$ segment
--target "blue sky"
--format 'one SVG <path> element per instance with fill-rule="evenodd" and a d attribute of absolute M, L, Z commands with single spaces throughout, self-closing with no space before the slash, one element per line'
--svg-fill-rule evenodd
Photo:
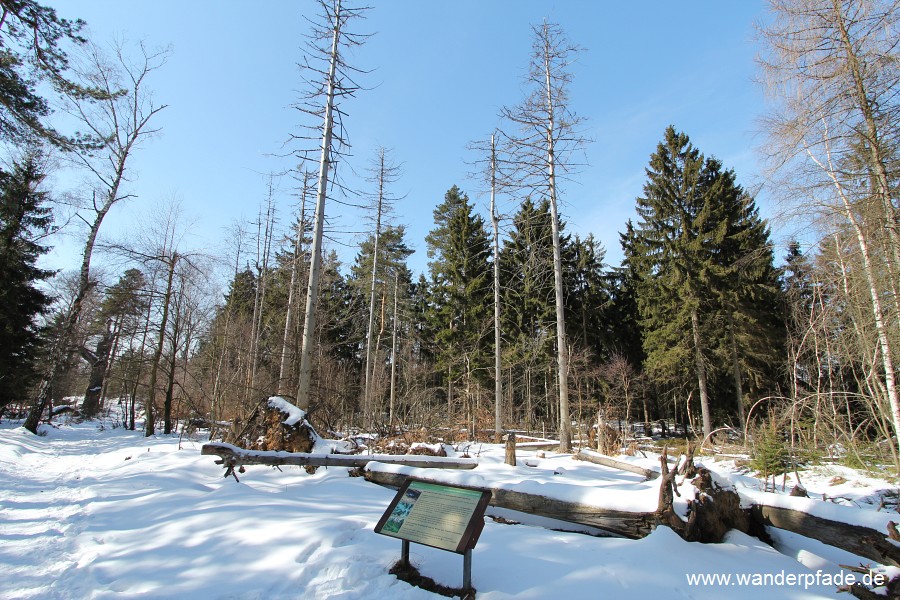
<path fill-rule="evenodd" d="M 370 0 L 374 8 L 355 30 L 376 35 L 351 55 L 351 63 L 372 72 L 359 78 L 368 88 L 343 105 L 353 153 L 351 164 L 362 172 L 379 144 L 392 150 L 404 173 L 392 191 L 406 198 L 397 203 L 393 222 L 406 225 L 408 242 L 416 251 L 409 261 L 414 271 L 424 272 L 427 262 L 424 238 L 433 225 L 433 210 L 453 184 L 461 186 L 487 217 L 487 197 L 468 175 L 475 156 L 465 148 L 469 142 L 486 137 L 499 124 L 499 108 L 523 99 L 522 79 L 529 61 L 532 27 L 545 19 L 559 24 L 573 42 L 585 48 L 574 68 L 570 107 L 585 120 L 588 164 L 563 188 L 562 211 L 570 232 L 595 235 L 607 249 L 607 262 L 617 264 L 621 257 L 618 239 L 644 183 L 644 168 L 669 123 L 688 134 L 702 153 L 718 156 L 746 188 L 759 183 L 757 120 L 765 110 L 761 88 L 754 82 L 754 22 L 766 16 L 763 1 L 619 2 L 594 1 Z M 53 2 L 61 16 L 86 20 L 93 39 L 104 44 L 116 36 L 174 48 L 169 60 L 151 81 L 156 101 L 170 106 L 158 116 L 163 132 L 134 153 L 132 165 L 138 176 L 128 189 L 138 197 L 113 210 L 103 228 L 107 236 L 128 236 L 170 198 L 179 198 L 191 227 L 190 245 L 215 251 L 224 248 L 225 231 L 235 220 L 254 221 L 266 193 L 266 173 L 289 169 L 294 161 L 272 156 L 284 152 L 283 144 L 304 118 L 289 106 L 299 98 L 302 81 L 297 65 L 315 3 L 274 0 L 263 2 L 157 0 Z M 358 211 L 332 203 L 326 209 L 335 232 L 333 246 L 349 264 L 358 240 L 351 232 L 366 228 Z M 277 196 L 282 227 L 292 221 L 292 183 L 283 178 Z M 51 257 L 55 267 L 74 266 L 77 247 L 68 242 Z M 772 216 L 764 192 L 758 197 L 764 216 Z"/>

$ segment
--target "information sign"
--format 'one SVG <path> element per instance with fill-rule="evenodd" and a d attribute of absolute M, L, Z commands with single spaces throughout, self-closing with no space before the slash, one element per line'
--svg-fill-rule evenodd
<path fill-rule="evenodd" d="M 485 524 L 483 518 L 491 496 L 490 491 L 425 482 L 408 478 L 401 487 L 376 526 L 377 533 L 461 554 L 473 549 Z"/>

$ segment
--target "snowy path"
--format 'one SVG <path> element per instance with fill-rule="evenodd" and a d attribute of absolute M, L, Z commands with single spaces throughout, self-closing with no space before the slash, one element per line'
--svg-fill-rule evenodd
<path fill-rule="evenodd" d="M 84 507 L 87 490 L 82 484 L 80 470 L 72 471 L 72 462 L 60 460 L 61 455 L 71 453 L 73 443 L 47 448 L 42 452 L 32 452 L 33 448 L 44 446 L 44 440 L 38 438 L 26 439 L 21 446 L 7 445 L 0 447 L 0 479 L 4 482 L 0 490 L 0 529 L 3 541 L 0 554 L 4 562 L 9 564 L 0 583 L 0 597 L 46 598 L 65 597 L 68 592 L 56 593 L 54 587 L 77 567 L 77 537 L 85 527 L 85 512 Z M 85 442 L 75 442 L 76 446 Z"/>
<path fill-rule="evenodd" d="M 0 598 L 12 600 L 212 599 L 245 600 L 314 599 L 319 598 L 412 600 L 439 597 L 397 580 L 386 571 L 399 556 L 399 542 L 373 533 L 373 527 L 394 494 L 390 491 L 349 476 L 346 469 L 321 469 L 312 477 L 296 467 L 282 471 L 251 466 L 238 483 L 222 477 L 222 469 L 199 453 L 200 442 L 186 442 L 179 451 L 177 438 L 143 438 L 140 434 L 119 430 L 97 431 L 96 424 L 52 429 L 47 437 L 34 437 L 20 428 L 0 428 Z M 732 534 L 726 543 L 715 545 L 687 544 L 665 527 L 638 541 L 595 537 L 488 522 L 473 555 L 473 579 L 480 600 L 565 598 L 571 600 L 601 597 L 658 600 L 662 598 L 814 598 L 833 597 L 833 587 L 738 586 L 692 585 L 685 579 L 692 573 L 811 573 L 804 565 L 743 534 Z M 461 584 L 462 558 L 456 555 L 413 544 L 412 561 L 424 574 L 452 587 Z M 548 479 L 562 466 L 589 479 L 588 468 L 561 457 L 557 465 L 549 461 Z M 496 468 L 501 469 L 502 448 L 497 448 Z"/>

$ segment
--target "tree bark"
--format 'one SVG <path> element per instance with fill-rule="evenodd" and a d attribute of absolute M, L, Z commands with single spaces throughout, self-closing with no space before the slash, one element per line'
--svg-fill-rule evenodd
<path fill-rule="evenodd" d="M 502 375 L 501 352 L 500 313 L 500 285 L 499 244 L 499 220 L 496 208 L 495 196 L 496 188 L 496 157 L 495 136 L 491 134 L 491 154 L 490 171 L 491 193 L 490 208 L 493 233 L 493 259 L 494 327 L 495 396 L 494 401 L 495 415 L 495 443 L 499 443 L 502 435 Z"/>
<path fill-rule="evenodd" d="M 696 309 L 692 307 L 691 314 L 692 332 L 694 344 L 695 372 L 698 380 L 703 426 L 703 432 L 704 436 L 709 436 L 712 431 L 712 426 L 707 385 L 707 377 L 702 350 L 701 339 L 699 327 L 699 318 Z"/>
<path fill-rule="evenodd" d="M 341 24 L 342 20 L 341 0 L 336 0 L 332 42 L 326 88 L 326 100 L 318 179 L 313 242 L 311 250 L 311 262 L 303 331 L 297 401 L 298 408 L 309 410 L 313 351 L 320 276 L 322 265 L 322 248 L 325 213 L 325 206 L 331 161 L 333 130 L 333 114 L 337 84 L 336 75 Z"/>
<path fill-rule="evenodd" d="M 148 386 L 148 395 L 145 412 L 145 436 L 149 437 L 155 434 L 155 414 L 156 386 L 160 360 L 165 342 L 165 333 L 167 325 L 174 275 L 178 254 L 174 252 L 168 265 L 168 271 L 166 289 L 163 300 L 162 314 L 158 338 L 151 364 L 151 368 Z"/>
<path fill-rule="evenodd" d="M 112 320 L 107 325 L 106 330 L 98 342 L 94 353 L 94 358 L 91 362 L 91 369 L 88 384 L 82 404 L 82 411 L 87 417 L 94 418 L 100 410 L 100 402 L 115 334 Z"/>

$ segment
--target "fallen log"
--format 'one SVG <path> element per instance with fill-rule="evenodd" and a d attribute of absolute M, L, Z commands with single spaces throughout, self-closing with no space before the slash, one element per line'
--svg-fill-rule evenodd
<path fill-rule="evenodd" d="M 597 452 L 582 449 L 574 455 L 575 459 L 589 462 L 637 474 L 642 476 L 648 481 L 660 477 L 660 473 L 655 470 L 645 468 L 604 455 Z"/>
<path fill-rule="evenodd" d="M 356 455 L 278 452 L 272 451 L 251 451 L 225 443 L 210 442 L 202 446 L 201 455 L 216 455 L 221 457 L 225 467 L 232 467 L 246 465 L 257 465 L 280 466 L 284 465 L 315 466 L 363 467 L 370 462 L 374 461 L 391 464 L 397 464 L 422 468 L 463 469 L 473 469 L 479 464 L 476 460 L 469 458 L 453 458 L 422 455 L 388 455 L 384 454 Z"/>
<path fill-rule="evenodd" d="M 656 523 L 655 513 L 629 512 L 599 508 L 594 506 L 560 500 L 539 495 L 492 487 L 483 489 L 491 492 L 490 505 L 536 515 L 595 527 L 622 537 L 633 539 L 643 538 L 652 531 Z M 408 477 L 404 474 L 387 472 L 376 470 L 366 470 L 364 476 L 366 480 L 386 487 L 399 488 Z M 417 474 L 415 479 L 435 483 L 443 483 L 441 480 Z"/>
<path fill-rule="evenodd" d="M 889 540 L 886 535 L 871 528 L 827 519 L 798 510 L 755 503 L 751 508 L 754 519 L 765 525 L 793 532 L 845 550 L 862 557 L 887 565 L 900 566 L 900 548 Z"/>

